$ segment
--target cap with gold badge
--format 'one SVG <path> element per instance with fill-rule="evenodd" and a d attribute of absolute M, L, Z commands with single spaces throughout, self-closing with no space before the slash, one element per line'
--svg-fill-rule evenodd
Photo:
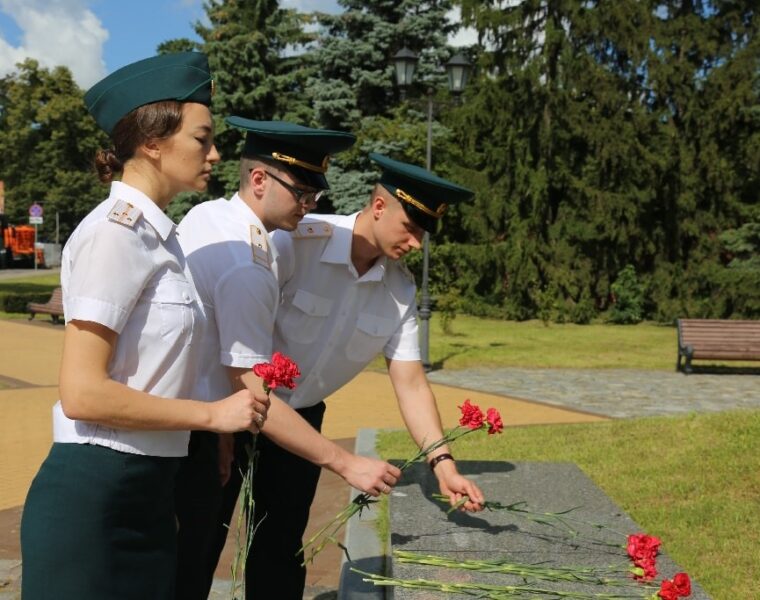
<path fill-rule="evenodd" d="M 356 140 L 355 136 L 347 132 L 307 127 L 285 121 L 258 121 L 236 116 L 230 116 L 224 120 L 230 125 L 245 131 L 246 135 L 243 156 L 250 158 L 258 157 L 279 163 L 302 183 L 318 189 L 328 189 L 329 185 L 325 176 L 331 155 L 350 148 Z"/>
<path fill-rule="evenodd" d="M 109 134 L 122 117 L 140 106 L 164 100 L 174 100 L 209 105 L 213 94 L 214 84 L 210 73 L 207 56 L 198 52 L 183 52 L 156 56 L 130 64 L 115 71 L 89 89 L 85 95 L 85 103 L 88 110 L 101 128 Z"/>
<path fill-rule="evenodd" d="M 433 173 L 415 165 L 398 161 L 377 153 L 370 153 L 368 157 L 382 168 L 382 174 L 378 182 L 399 200 L 410 218 L 418 225 L 429 232 L 434 232 L 438 223 L 450 204 L 468 201 L 474 196 L 474 192 L 437 176 Z"/>

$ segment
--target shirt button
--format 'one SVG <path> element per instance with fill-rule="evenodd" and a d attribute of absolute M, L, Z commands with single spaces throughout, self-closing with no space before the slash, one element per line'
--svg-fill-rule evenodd
<path fill-rule="evenodd" d="M 183 293 L 183 299 L 186 301 L 190 301 L 190 297 L 189 294 L 185 293 Z"/>

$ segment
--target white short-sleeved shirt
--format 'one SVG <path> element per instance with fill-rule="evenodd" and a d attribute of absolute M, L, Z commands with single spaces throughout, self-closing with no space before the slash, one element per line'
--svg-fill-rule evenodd
<path fill-rule="evenodd" d="M 226 367 L 250 368 L 257 363 L 270 361 L 272 352 L 272 329 L 279 301 L 279 290 L 276 273 L 276 257 L 262 222 L 236 193 L 230 200 L 220 199 L 203 203 L 191 209 L 178 226 L 179 241 L 186 256 L 190 273 L 201 300 L 206 319 L 207 333 L 203 342 L 201 366 L 193 397 L 202 400 L 216 400 L 232 393 Z"/>
<path fill-rule="evenodd" d="M 63 251 L 61 277 L 66 322 L 76 320 L 100 323 L 119 334 L 108 368 L 110 378 L 134 389 L 169 398 L 187 398 L 191 396 L 198 355 L 198 339 L 202 322 L 202 314 L 190 281 L 184 272 L 185 262 L 175 234 L 175 225 L 151 199 L 133 187 L 120 182 L 113 182 L 109 197 L 86 216 L 70 237 Z M 183 456 L 187 454 L 189 431 L 139 431 L 118 429 L 66 418 L 59 401 L 53 408 L 54 438 L 56 442 L 97 444 L 125 452 L 155 456 Z"/>
<path fill-rule="evenodd" d="M 411 275 L 402 263 L 382 257 L 360 278 L 351 261 L 351 242 L 357 213 L 349 216 L 317 215 L 304 219 L 296 232 L 275 231 L 272 235 L 273 245 L 277 248 L 282 299 L 275 325 L 273 349 L 288 355 L 296 361 L 302 373 L 296 389 L 276 391 L 294 408 L 302 408 L 316 404 L 351 380 L 381 351 L 390 359 L 406 361 L 420 360 L 415 296 L 416 288 Z M 322 222 L 332 224 L 332 234 L 320 237 L 299 234 L 311 225 L 318 231 Z"/>

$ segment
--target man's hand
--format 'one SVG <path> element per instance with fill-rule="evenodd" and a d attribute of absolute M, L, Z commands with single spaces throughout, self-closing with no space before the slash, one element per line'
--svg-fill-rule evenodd
<path fill-rule="evenodd" d="M 475 483 L 461 475 L 457 470 L 454 461 L 449 460 L 438 463 L 435 467 L 434 472 L 439 482 L 439 486 L 442 494 L 449 497 L 450 506 L 456 506 L 466 495 L 469 499 L 459 509 L 463 511 L 474 512 L 478 512 L 483 510 L 483 504 L 485 500 L 483 493 Z"/>
<path fill-rule="evenodd" d="M 381 460 L 351 454 L 344 460 L 344 466 L 337 472 L 342 477 L 352 486 L 374 497 L 378 496 L 383 493 L 388 494 L 396 484 L 401 475 L 401 471 L 395 466 Z"/>

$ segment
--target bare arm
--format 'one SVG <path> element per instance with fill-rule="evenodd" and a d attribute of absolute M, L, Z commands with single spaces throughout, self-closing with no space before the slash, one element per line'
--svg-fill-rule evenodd
<path fill-rule="evenodd" d="M 388 492 L 396 483 L 401 474 L 398 468 L 386 462 L 353 454 L 343 449 L 317 431 L 290 406 L 273 393 L 270 397 L 271 404 L 265 424 L 261 428 L 263 434 L 283 448 L 315 464 L 333 471 L 354 487 L 373 496 Z M 250 390 L 262 390 L 262 382 L 251 370 L 228 367 L 228 371 L 235 387 L 245 386 Z"/>
<path fill-rule="evenodd" d="M 59 384 L 60 397 L 64 414 L 72 419 L 99 423 L 114 428 L 142 430 L 187 430 L 196 429 L 223 432 L 232 432 L 249 428 L 257 414 L 255 410 L 256 404 L 247 391 L 240 392 L 218 402 L 204 402 L 180 399 L 161 398 L 129 387 L 110 378 L 108 371 L 108 364 L 119 334 L 104 326 L 90 321 L 72 321 L 66 326 Z"/>
<path fill-rule="evenodd" d="M 431 444 L 444 437 L 441 422 L 434 395 L 428 382 L 420 361 L 397 361 L 386 359 L 390 377 L 397 397 L 400 411 L 409 433 L 420 448 Z M 463 505 L 464 510 L 475 511 L 482 510 L 483 496 L 482 492 L 476 484 L 458 473 L 454 460 L 444 460 L 436 464 L 434 470 L 442 493 L 448 496 L 452 505 L 458 503 L 465 494 L 471 499 Z M 444 445 L 430 453 L 426 460 L 429 462 L 436 457 L 451 451 Z"/>

